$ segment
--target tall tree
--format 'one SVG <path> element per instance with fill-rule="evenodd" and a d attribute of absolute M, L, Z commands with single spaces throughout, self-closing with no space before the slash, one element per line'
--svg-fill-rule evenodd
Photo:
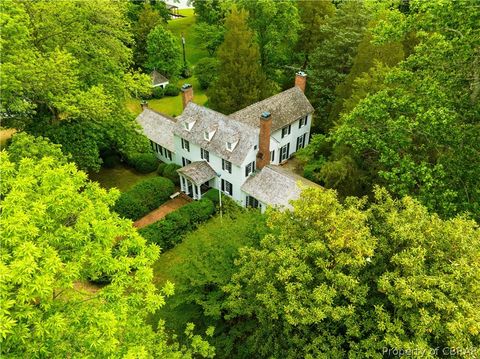
<path fill-rule="evenodd" d="M 297 7 L 293 1 L 289 0 L 266 0 L 260 1 L 240 0 L 236 2 L 240 8 L 248 11 L 249 15 L 247 21 L 251 29 L 254 30 L 259 47 L 261 64 L 269 79 L 276 81 L 278 83 L 281 76 L 285 70 L 285 66 L 289 64 L 292 50 L 295 46 L 297 39 L 298 31 L 301 27 Z"/>
<path fill-rule="evenodd" d="M 175 76 L 179 74 L 182 65 L 181 60 L 181 51 L 179 39 L 176 39 L 172 33 L 161 25 L 157 25 L 148 35 L 147 42 L 148 57 L 146 67 L 150 70 L 156 69 L 161 73 L 168 77 Z"/>
<path fill-rule="evenodd" d="M 480 313 L 477 309 L 480 304 L 480 230 L 476 222 L 459 217 L 444 222 L 410 197 L 395 201 L 383 190 L 376 190 L 374 203 L 365 209 L 365 200 L 351 198 L 341 205 L 332 190 L 307 189 L 294 205 L 294 212 L 271 212 L 268 222 L 273 231 L 262 240 L 259 248 L 242 248 L 237 270 L 231 282 L 225 289 L 229 294 L 226 318 L 234 322 L 239 341 L 235 346 L 249 351 L 245 357 L 270 358 L 335 358 L 352 357 L 384 358 L 384 349 L 416 349 L 425 353 L 422 357 L 434 357 L 434 349 L 451 347 L 474 348 L 480 344 Z"/>
<path fill-rule="evenodd" d="M 137 141 L 133 138 L 138 137 L 133 119 L 125 110 L 124 103 L 132 88 L 132 76 L 127 72 L 131 59 L 131 52 L 128 46 L 131 42 L 125 4 L 120 2 L 96 0 L 89 2 L 55 1 L 18 2 L 6 0 L 1 6 L 2 38 L 1 44 L 2 56 L 1 87 L 2 95 L 0 101 L 1 111 L 4 115 L 2 125 L 61 140 L 72 150 L 73 158 L 82 168 L 97 170 L 102 162 L 99 156 L 101 147 L 123 147 L 122 143 L 117 143 L 117 138 L 129 136 L 129 144 Z M 80 124 L 82 132 L 76 139 L 68 136 L 79 132 L 74 128 Z"/>
<path fill-rule="evenodd" d="M 310 97 L 316 110 L 316 120 L 314 125 L 316 130 L 325 133 L 333 126 L 327 119 L 335 99 L 335 88 L 343 81 L 350 71 L 357 49 L 370 18 L 369 10 L 364 2 L 356 1 L 347 1 L 341 3 L 334 16 L 329 18 L 327 22 L 320 27 L 318 34 L 321 40 L 316 49 L 310 58 L 309 79 Z"/>
<path fill-rule="evenodd" d="M 302 68 L 306 69 L 309 63 L 309 58 L 311 54 L 323 39 L 324 32 L 323 34 L 322 28 L 335 13 L 336 8 L 331 1 L 321 1 L 299 0 L 297 5 L 299 12 L 301 26 L 297 42 L 297 55 L 300 55 L 303 63 Z"/>
<path fill-rule="evenodd" d="M 139 14 L 137 22 L 133 24 L 133 29 L 135 44 L 133 58 L 134 62 L 137 67 L 144 67 L 147 61 L 147 37 L 152 30 L 158 25 L 164 21 L 160 15 L 160 13 L 149 4 L 147 2 L 142 9 Z"/>
<path fill-rule="evenodd" d="M 331 156 L 322 166 L 319 174 L 345 158 L 350 159 L 363 175 L 366 193 L 370 192 L 375 184 L 381 184 L 398 196 L 411 195 L 416 197 L 430 209 L 444 216 L 453 216 L 458 213 L 468 212 L 476 218 L 480 218 L 479 198 L 480 146 L 477 139 L 480 134 L 478 119 L 480 105 L 476 93 L 476 75 L 478 71 L 474 65 L 479 57 L 480 40 L 473 30 L 479 13 L 470 11 L 469 2 L 449 2 L 446 8 L 442 2 L 433 2 L 425 7 L 422 2 L 412 1 L 410 5 L 412 12 L 405 16 L 395 9 L 372 30 L 372 41 L 383 44 L 400 39 L 408 32 L 415 32 L 419 44 L 408 58 L 396 67 L 388 70 L 379 68 L 371 69 L 382 71 L 375 84 L 349 113 L 345 113 L 340 126 L 332 132 L 329 142 L 334 146 Z M 345 183 L 343 178 L 331 171 L 330 175 Z M 371 73 L 365 78 L 368 84 L 375 76 Z"/>
<path fill-rule="evenodd" d="M 209 105 L 214 109 L 223 113 L 228 114 L 245 107 L 268 96 L 271 92 L 271 87 L 270 83 L 266 78 L 262 70 L 260 63 L 260 55 L 258 46 L 255 41 L 253 32 L 249 28 L 246 22 L 249 14 L 246 11 L 233 8 L 225 23 L 226 28 L 226 32 L 224 41 L 218 50 L 219 68 L 219 75 L 217 80 L 213 84 L 209 90 Z"/>
<path fill-rule="evenodd" d="M 160 328 L 156 333 L 146 322 L 147 316 L 164 304 L 164 297 L 172 293 L 172 284 L 167 284 L 160 293 L 152 282 L 152 264 L 158 256 L 158 247 L 147 244 L 132 226 L 131 222 L 120 218 L 110 210 L 119 194 L 117 190 L 105 191 L 96 183 L 88 181 L 86 174 L 77 170 L 74 164 L 62 159 L 57 147 L 44 140 L 22 135 L 15 135 L 11 146 L 16 162 L 11 161 L 6 150 L 0 153 L 2 165 L 2 180 L 0 191 L 2 199 L 0 225 L 2 234 L 0 267 L 2 272 L 0 298 L 0 343 L 2 356 L 38 358 L 51 357 L 154 357 L 178 357 L 197 354 L 211 358 L 214 350 L 202 338 L 192 333 L 192 326 L 187 329 L 187 346 L 180 346 Z M 32 155 L 24 150 L 27 144 L 36 150 Z M 102 281 L 103 285 L 96 285 L 95 281 Z"/>

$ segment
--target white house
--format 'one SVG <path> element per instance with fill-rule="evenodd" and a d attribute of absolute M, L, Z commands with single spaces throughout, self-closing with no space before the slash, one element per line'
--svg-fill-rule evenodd
<path fill-rule="evenodd" d="M 294 87 L 247 107 L 228 116 L 194 103 L 192 86 L 187 84 L 182 87 L 183 113 L 175 119 L 146 108 L 137 118 L 146 136 L 150 139 L 159 159 L 168 163 L 175 163 L 183 167 L 178 170 L 180 178 L 181 190 L 193 198 L 198 199 L 210 188 L 218 188 L 244 206 L 259 207 L 263 210 L 268 206 L 276 206 L 290 208 L 290 200 L 298 198 L 301 190 L 302 183 L 307 186 L 315 186 L 315 184 L 278 166 L 288 160 L 294 153 L 308 144 L 312 118 L 313 108 L 304 94 L 306 83 L 306 73 L 300 72 L 296 74 Z"/>

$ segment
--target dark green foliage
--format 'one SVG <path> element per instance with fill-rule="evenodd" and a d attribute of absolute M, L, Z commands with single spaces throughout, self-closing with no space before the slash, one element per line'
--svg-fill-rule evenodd
<path fill-rule="evenodd" d="M 109 154 L 104 157 L 103 158 L 103 167 L 109 168 L 113 168 L 119 165 L 121 161 L 120 157 L 116 154 Z"/>
<path fill-rule="evenodd" d="M 264 98 L 271 94 L 272 90 L 272 86 L 264 74 L 260 64 L 260 54 L 258 45 L 255 40 L 255 35 L 247 24 L 248 13 L 243 10 L 239 11 L 234 8 L 228 17 L 225 24 L 226 30 L 224 41 L 218 50 L 218 57 L 219 63 L 217 80 L 209 87 L 209 106 L 218 111 L 225 114 L 229 114 L 247 106 Z"/>
<path fill-rule="evenodd" d="M 194 231 L 186 235 L 181 243 L 171 251 L 176 260 L 167 262 L 165 267 L 160 267 L 162 271 L 167 273 L 175 283 L 175 293 L 166 304 L 158 313 L 159 318 L 167 320 L 167 328 L 176 330 L 181 329 L 184 321 L 193 322 L 200 328 L 215 327 L 215 333 L 212 344 L 216 347 L 218 358 L 236 358 L 233 355 L 235 343 L 236 330 L 233 322 L 228 322 L 222 318 L 225 311 L 225 294 L 222 288 L 229 283 L 232 276 L 237 270 L 234 263 L 239 256 L 239 250 L 243 247 L 257 247 L 263 237 L 268 232 L 266 217 L 255 211 L 250 210 L 241 212 L 236 217 L 226 216 L 222 218 L 216 216 L 200 226 Z M 254 354 L 251 358 L 258 358 Z"/>
<path fill-rule="evenodd" d="M 174 163 L 170 163 L 165 166 L 163 170 L 163 174 L 162 175 L 166 178 L 170 179 L 175 185 L 179 186 L 180 184 L 180 180 L 177 171 L 177 170 L 182 167 Z"/>
<path fill-rule="evenodd" d="M 166 177 L 164 175 L 165 166 L 166 168 L 167 164 L 163 162 L 160 162 L 160 163 L 157 168 L 157 174 L 160 176 Z"/>
<path fill-rule="evenodd" d="M 205 57 L 198 61 L 197 65 L 195 67 L 195 75 L 197 78 L 202 89 L 206 89 L 216 80 L 218 76 L 218 72 L 219 62 L 216 58 Z"/>
<path fill-rule="evenodd" d="M 245 211 L 245 208 L 241 207 L 237 202 L 230 197 L 222 193 L 222 207 L 221 209 L 223 214 L 227 214 L 231 216 L 234 216 L 239 213 Z M 210 188 L 206 193 L 202 195 L 202 198 L 207 198 L 211 200 L 215 205 L 217 214 L 220 212 L 220 204 L 219 191 L 214 188 Z"/>
<path fill-rule="evenodd" d="M 152 98 L 159 99 L 165 96 L 165 89 L 160 86 L 159 86 L 152 88 Z"/>
<path fill-rule="evenodd" d="M 145 180 L 137 184 L 129 190 L 121 194 L 115 205 L 114 209 L 120 216 L 134 220 L 139 219 L 168 200 L 170 196 L 174 191 L 174 184 L 169 179 L 162 177 L 154 177 Z"/>
<path fill-rule="evenodd" d="M 169 83 L 165 88 L 165 92 L 164 90 L 165 96 L 175 96 L 179 95 L 180 91 L 180 89 L 178 86 Z"/>
<path fill-rule="evenodd" d="M 155 171 L 158 167 L 159 161 L 153 152 L 148 152 L 144 153 L 134 153 L 129 156 L 127 160 L 128 164 L 134 168 L 141 173 L 149 173 Z"/>
<path fill-rule="evenodd" d="M 185 234 L 194 229 L 202 222 L 204 222 L 214 214 L 215 210 L 214 203 L 210 200 L 205 198 L 198 201 L 192 202 L 169 214 L 163 219 L 144 228 L 140 229 L 140 233 L 148 242 L 157 244 L 164 250 L 170 249 L 180 242 Z"/>
<path fill-rule="evenodd" d="M 225 1 L 219 0 L 192 0 L 191 2 L 194 7 L 194 10 L 199 22 L 204 22 L 208 24 L 214 25 L 222 22 L 227 14 L 229 7 L 229 3 Z"/>
<path fill-rule="evenodd" d="M 225 26 L 217 24 L 212 25 L 202 22 L 195 25 L 195 35 L 197 38 L 197 40 L 208 53 L 212 57 L 223 41 L 225 32 Z"/>

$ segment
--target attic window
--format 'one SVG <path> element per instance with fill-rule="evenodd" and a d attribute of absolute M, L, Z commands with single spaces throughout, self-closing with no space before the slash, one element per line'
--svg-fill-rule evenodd
<path fill-rule="evenodd" d="M 204 138 L 205 140 L 210 141 L 210 133 L 208 131 L 204 131 Z"/>
<path fill-rule="evenodd" d="M 226 142 L 226 146 L 227 150 L 232 151 L 233 149 L 233 144 L 230 142 Z"/>
<path fill-rule="evenodd" d="M 195 122 L 193 121 L 191 122 L 184 122 L 183 125 L 185 129 L 185 130 L 190 131 L 192 128 Z"/>

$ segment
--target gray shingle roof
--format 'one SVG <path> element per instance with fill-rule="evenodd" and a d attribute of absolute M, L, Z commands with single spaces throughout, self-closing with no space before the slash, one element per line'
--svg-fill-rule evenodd
<path fill-rule="evenodd" d="M 158 72 L 159 71 L 154 70 L 151 74 L 153 86 L 161 84 L 167 82 L 169 82 L 168 78 L 167 78 Z"/>
<path fill-rule="evenodd" d="M 300 198 L 301 188 L 298 184 L 299 182 L 303 185 L 309 187 L 320 187 L 320 186 L 279 166 L 272 165 L 268 165 L 259 172 L 249 177 L 240 189 L 249 195 L 254 197 L 258 200 L 271 206 L 289 209 L 293 208 L 290 201 Z"/>
<path fill-rule="evenodd" d="M 167 115 L 159 113 L 150 109 L 146 108 L 142 112 L 136 119 L 141 126 L 143 130 L 144 135 L 152 141 L 173 152 L 175 151 L 173 130 L 175 126 L 175 119 Z"/>
<path fill-rule="evenodd" d="M 210 165 L 205 161 L 197 161 L 189 164 L 177 170 L 177 172 L 187 177 L 192 180 L 195 184 L 200 185 L 213 178 L 216 177 L 216 173 Z"/>
<path fill-rule="evenodd" d="M 266 111 L 271 113 L 272 117 L 272 131 L 275 131 L 283 127 L 288 124 L 293 122 L 306 115 L 314 110 L 312 106 L 302 91 L 298 87 L 293 87 L 285 91 L 249 106 L 228 116 L 230 117 L 254 127 L 259 127 L 259 119 L 262 112 Z"/>
<path fill-rule="evenodd" d="M 228 117 L 218 112 L 190 102 L 184 110 L 181 116 L 177 117 L 177 122 L 174 131 L 175 134 L 198 145 L 207 150 L 237 165 L 241 165 L 247 155 L 254 145 L 258 144 L 258 129 Z M 204 139 L 204 132 L 212 129 L 216 128 L 215 133 L 212 138 L 208 141 Z M 232 139 L 238 139 L 238 143 L 232 151 L 227 150 L 226 146 L 226 142 L 232 142 Z M 195 122 L 190 131 L 185 130 L 183 122 Z"/>

